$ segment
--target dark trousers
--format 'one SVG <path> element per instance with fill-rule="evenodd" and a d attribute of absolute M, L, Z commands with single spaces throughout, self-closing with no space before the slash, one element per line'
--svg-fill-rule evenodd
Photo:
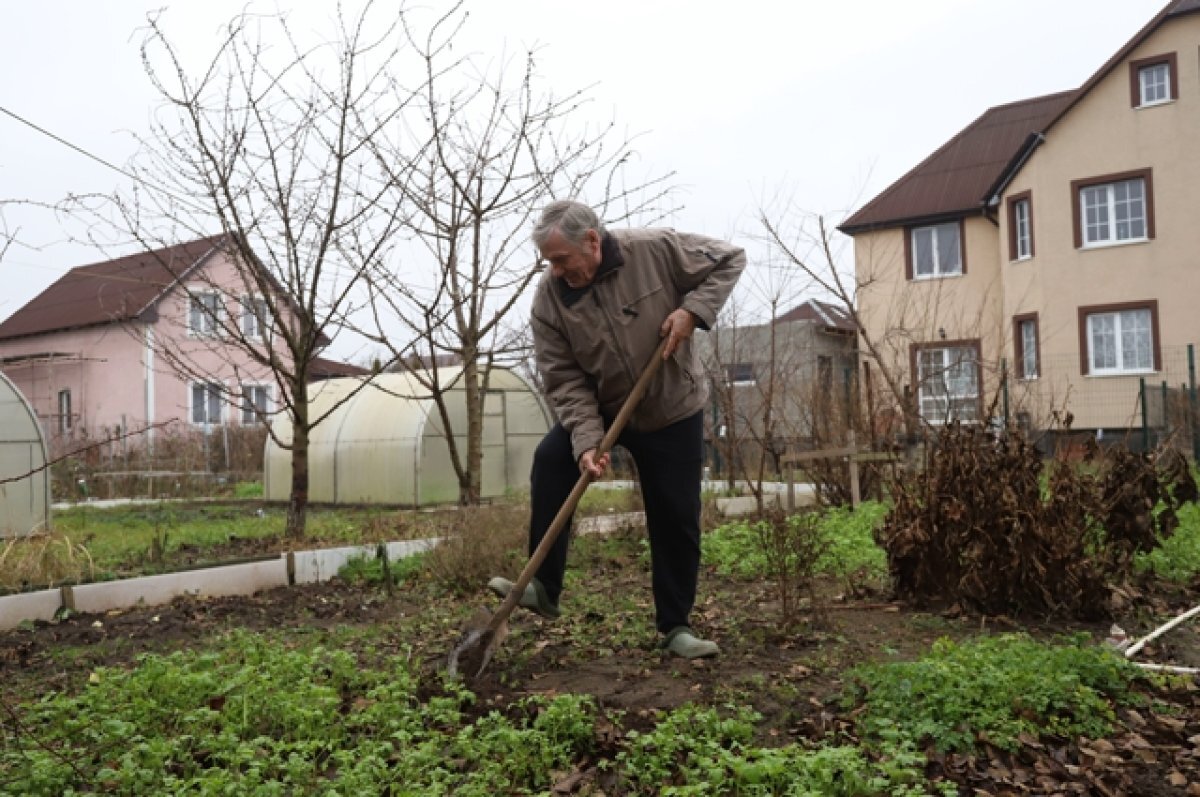
<path fill-rule="evenodd" d="M 700 488 L 703 454 L 703 413 L 699 413 L 657 431 L 646 433 L 625 429 L 617 440 L 634 458 L 641 486 L 651 547 L 653 593 L 656 607 L 656 626 L 662 634 L 687 623 L 695 600 L 700 559 Z M 557 423 L 539 444 L 534 457 L 531 478 L 532 507 L 529 550 L 532 554 L 580 477 L 580 471 L 573 454 L 569 433 Z M 561 593 L 569 543 L 570 523 L 557 540 L 536 574 L 551 599 L 557 601 Z"/>

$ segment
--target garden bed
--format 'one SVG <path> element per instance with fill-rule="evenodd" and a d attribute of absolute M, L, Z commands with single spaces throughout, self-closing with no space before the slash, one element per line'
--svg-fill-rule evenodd
<path fill-rule="evenodd" d="M 722 574 L 706 565 L 694 619 L 697 628 L 721 644 L 722 654 L 714 660 L 686 662 L 657 651 L 642 534 L 621 533 L 600 538 L 580 538 L 574 548 L 561 620 L 551 623 L 520 611 L 513 618 L 512 631 L 481 678 L 470 684 L 474 697 L 464 711 L 476 721 L 492 712 L 515 717 L 529 697 L 551 700 L 564 695 L 588 695 L 599 712 L 590 722 L 592 741 L 557 769 L 541 773 L 542 788 L 527 793 L 646 794 L 659 791 L 618 775 L 614 764 L 672 712 L 693 705 L 726 712 L 736 705 L 757 711 L 753 743 L 768 749 L 838 737 L 853 746 L 862 706 L 842 700 L 852 685 L 851 668 L 865 662 L 906 662 L 925 656 L 939 639 L 963 641 L 1019 632 L 1049 643 L 1075 633 L 1099 644 L 1110 626 L 1066 621 L 1030 624 L 965 616 L 952 611 L 915 611 L 869 589 L 849 598 L 844 579 L 821 579 L 817 599 L 824 608 L 819 614 L 805 613 L 792 629 L 782 629 L 772 589 L 762 580 Z M 49 693 L 79 694 L 139 668 L 139 656 L 220 647 L 232 631 L 291 652 L 320 646 L 350 653 L 364 673 L 403 664 L 414 672 L 425 699 L 442 691 L 445 659 L 468 615 L 497 601 L 478 585 L 455 595 L 416 569 L 388 593 L 378 584 L 340 582 L 282 588 L 247 597 L 190 600 L 99 615 L 74 615 L 0 635 L 0 680 L 10 715 L 5 724 L 6 749 L 39 750 L 41 728 L 20 724 L 30 702 Z M 1168 686 L 1138 685 L 1143 701 L 1114 705 L 1114 728 L 1101 739 L 1026 735 L 1015 750 L 1003 750 L 980 738 L 970 751 L 940 751 L 929 742 L 926 788 L 966 794 L 1097 794 L 1184 795 L 1200 793 L 1200 701 L 1194 686 L 1180 681 Z M 1122 622 L 1132 636 L 1151 629 L 1161 617 L 1186 609 L 1190 590 L 1144 592 Z M 1200 667 L 1200 645 L 1194 624 L 1171 633 L 1143 655 L 1163 663 Z M 375 698 L 345 693 L 335 716 L 352 716 Z M 340 773 L 332 767 L 325 774 L 332 788 Z M 1050 683 L 1059 673 L 1035 673 Z M 279 701 L 287 699 L 287 684 L 280 684 Z M 466 760 L 458 765 L 465 773 L 476 765 Z"/>

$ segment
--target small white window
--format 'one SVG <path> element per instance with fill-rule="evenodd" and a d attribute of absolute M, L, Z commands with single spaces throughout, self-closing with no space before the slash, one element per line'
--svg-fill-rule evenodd
<path fill-rule="evenodd" d="M 250 425 L 264 423 L 268 414 L 272 410 L 269 385 L 242 384 L 242 399 L 241 420 L 242 424 Z"/>
<path fill-rule="evenodd" d="M 1017 259 L 1025 259 L 1032 256 L 1032 245 L 1030 217 L 1030 203 L 1027 198 L 1013 203 L 1013 221 L 1015 229 L 1015 253 Z"/>
<path fill-rule="evenodd" d="M 1118 242 L 1147 240 L 1147 211 L 1144 178 L 1139 177 L 1132 179 L 1080 188 L 1080 203 L 1082 210 L 1082 240 L 1085 246 Z"/>
<path fill-rule="evenodd" d="M 980 392 L 979 368 L 975 348 L 971 346 L 950 346 L 946 347 L 920 349 L 917 356 L 918 397 L 922 419 L 933 425 L 943 425 L 953 420 L 966 421 L 977 421 L 979 416 Z"/>
<path fill-rule="evenodd" d="M 1020 351 L 1019 350 L 1020 373 L 1021 379 L 1036 379 L 1039 374 L 1038 351 L 1038 332 L 1036 319 L 1028 318 L 1020 321 L 1018 327 Z"/>
<path fill-rule="evenodd" d="M 60 434 L 65 435 L 69 434 L 72 428 L 73 423 L 72 412 L 72 402 L 71 391 L 68 389 L 59 390 L 57 397 L 58 401 L 58 430 Z"/>
<path fill-rule="evenodd" d="M 1140 106 L 1152 105 L 1171 101 L 1171 84 L 1170 63 L 1164 62 L 1155 64 L 1140 67 L 1138 71 L 1138 79 L 1140 90 Z"/>
<path fill-rule="evenodd" d="M 912 228 L 911 233 L 912 276 L 918 279 L 962 274 L 962 263 L 960 233 L 960 226 L 957 221 L 943 224 Z"/>
<path fill-rule="evenodd" d="M 1089 373 L 1097 375 L 1151 372 L 1154 367 L 1154 349 L 1152 317 L 1150 308 L 1142 308 L 1109 312 L 1095 313 L 1087 315 L 1087 330 Z"/>
<path fill-rule="evenodd" d="M 215 336 L 219 333 L 220 325 L 220 316 L 222 309 L 220 295 L 214 292 L 195 293 L 190 297 L 188 327 L 189 334 L 199 337 L 206 337 Z"/>
<path fill-rule="evenodd" d="M 259 297 L 243 296 L 241 300 L 242 313 L 241 324 L 243 335 L 247 338 L 264 338 L 271 326 L 269 312 L 265 299 Z"/>
<path fill-rule="evenodd" d="M 220 424 L 222 420 L 222 387 L 219 383 L 211 382 L 194 382 L 191 386 L 191 414 L 192 424 L 203 425 Z"/>

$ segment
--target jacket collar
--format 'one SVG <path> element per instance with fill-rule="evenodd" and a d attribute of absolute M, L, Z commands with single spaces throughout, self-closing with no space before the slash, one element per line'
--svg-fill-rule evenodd
<path fill-rule="evenodd" d="M 591 282 L 582 288 L 572 288 L 561 278 L 556 280 L 559 295 L 561 300 L 566 307 L 570 307 L 584 297 L 594 284 L 599 280 L 608 276 L 624 265 L 624 258 L 616 238 L 611 234 L 606 232 L 602 240 L 601 250 L 602 260 Z"/>

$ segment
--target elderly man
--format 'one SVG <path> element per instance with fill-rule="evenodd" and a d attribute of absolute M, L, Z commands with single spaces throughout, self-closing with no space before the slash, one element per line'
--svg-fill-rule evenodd
<path fill-rule="evenodd" d="M 607 230 L 591 208 L 575 201 L 558 201 L 545 208 L 532 236 L 548 269 L 538 285 L 531 312 L 536 361 L 558 421 L 537 448 L 531 474 L 532 504 L 529 549 L 532 554 L 583 470 L 599 478 L 609 466 L 609 455 L 597 456 L 596 448 L 662 337 L 668 337 L 662 366 L 617 442 L 634 458 L 642 490 L 651 547 L 653 596 L 663 648 L 686 659 L 716 656 L 719 646 L 694 634 L 690 627 L 700 561 L 700 488 L 703 454 L 703 417 L 708 387 L 692 351 L 691 339 L 694 327 L 710 328 L 746 264 L 743 250 L 721 241 L 667 229 Z M 570 536 L 561 534 L 518 604 L 548 618 L 557 618 Z M 512 581 L 495 577 L 488 586 L 503 597 L 512 589 Z"/>

